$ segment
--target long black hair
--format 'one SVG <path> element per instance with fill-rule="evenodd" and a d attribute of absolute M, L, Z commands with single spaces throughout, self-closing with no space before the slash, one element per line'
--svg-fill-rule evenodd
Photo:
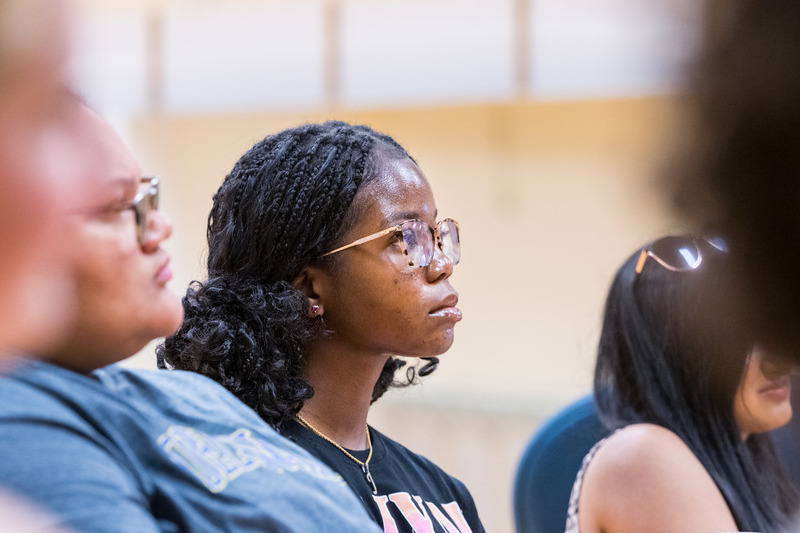
<path fill-rule="evenodd" d="M 636 423 L 653 423 L 673 431 L 686 443 L 715 481 L 742 531 L 776 531 L 786 527 L 798 507 L 798 496 L 779 465 L 769 437 L 764 434 L 753 434 L 743 442 L 734 417 L 734 401 L 753 343 L 744 329 L 735 323 L 738 315 L 726 313 L 720 291 L 727 291 L 727 255 L 701 238 L 695 238 L 703 260 L 695 270 L 672 272 L 649 257 L 640 274 L 636 273 L 638 251 L 627 260 L 617 272 L 607 298 L 595 372 L 595 398 L 602 423 L 610 430 Z"/>
<path fill-rule="evenodd" d="M 364 209 L 357 193 L 379 174 L 381 161 L 411 158 L 394 139 L 364 126 L 332 121 L 287 129 L 261 140 L 239 159 L 215 195 L 208 221 L 208 280 L 191 284 L 183 300 L 185 319 L 180 329 L 157 348 L 158 366 L 199 372 L 221 383 L 272 425 L 278 428 L 297 413 L 314 392 L 303 376 L 305 351 L 312 339 L 323 332 L 323 320 L 310 314 L 308 299 L 290 284 L 308 264 L 335 270 L 338 256 L 321 257 L 353 226 Z M 407 367 L 404 381 L 395 380 L 395 374 L 406 362 L 390 356 L 373 390 L 373 403 L 391 386 L 413 383 L 416 374 L 427 375 L 436 368 L 438 358 L 430 357 L 422 368 Z"/>

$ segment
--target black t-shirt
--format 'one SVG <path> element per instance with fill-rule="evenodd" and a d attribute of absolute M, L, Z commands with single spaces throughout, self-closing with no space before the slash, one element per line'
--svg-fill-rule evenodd
<path fill-rule="evenodd" d="M 347 456 L 339 449 L 296 421 L 290 421 L 282 431 L 285 436 L 297 443 L 341 475 L 359 497 L 374 520 L 388 533 L 413 533 L 484 532 L 473 498 L 463 483 L 445 472 L 425 457 L 416 454 L 372 428 L 369 428 L 373 446 L 373 455 L 368 466 L 377 489 L 377 495 L 373 494 L 373 490 L 360 465 Z M 347 451 L 363 462 L 368 456 L 368 450 L 356 451 Z"/>

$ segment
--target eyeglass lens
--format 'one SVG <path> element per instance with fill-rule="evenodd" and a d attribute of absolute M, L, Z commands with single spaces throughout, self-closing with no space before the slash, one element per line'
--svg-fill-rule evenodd
<path fill-rule="evenodd" d="M 435 242 L 434 235 L 435 231 L 425 222 L 418 220 L 407 221 L 401 225 L 401 231 L 408 259 L 409 265 L 424 267 L 429 265 L 432 261 L 437 243 L 445 257 L 453 264 L 457 264 L 460 259 L 460 244 L 458 224 L 453 219 L 446 219 L 437 223 L 438 243 Z"/>
<path fill-rule="evenodd" d="M 144 240 L 147 224 L 147 215 L 152 211 L 158 209 L 159 183 L 159 177 L 152 178 L 142 178 L 142 183 L 147 185 L 147 188 L 142 192 L 138 194 L 134 200 L 133 205 L 136 216 L 137 230 L 137 235 L 140 242 Z"/>
<path fill-rule="evenodd" d="M 695 241 L 691 239 L 679 236 L 669 236 L 658 240 L 653 243 L 649 252 L 663 265 L 677 271 L 688 270 L 696 268 L 701 260 L 700 257 L 700 251 Z"/>

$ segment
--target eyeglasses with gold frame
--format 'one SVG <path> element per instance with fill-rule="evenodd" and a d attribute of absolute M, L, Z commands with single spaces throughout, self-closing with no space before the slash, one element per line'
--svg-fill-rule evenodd
<path fill-rule="evenodd" d="M 390 234 L 395 233 L 401 237 L 400 244 L 401 250 L 407 258 L 409 266 L 427 267 L 431 262 L 435 251 L 435 246 L 439 248 L 447 260 L 456 265 L 460 260 L 460 232 L 458 223 L 449 217 L 438 222 L 434 228 L 424 221 L 417 219 L 407 220 L 386 229 L 362 238 L 324 254 L 323 257 L 366 243 Z"/>

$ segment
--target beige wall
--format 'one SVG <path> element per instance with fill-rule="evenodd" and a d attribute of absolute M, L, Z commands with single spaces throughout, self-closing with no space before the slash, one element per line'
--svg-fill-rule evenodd
<path fill-rule="evenodd" d="M 518 456 L 527 439 L 543 418 L 574 398 L 590 390 L 593 359 L 605 292 L 617 265 L 640 244 L 663 232 L 678 229 L 655 183 L 665 143 L 676 128 L 675 105 L 669 98 L 652 97 L 610 101 L 530 103 L 380 111 L 225 117 L 144 118 L 131 126 L 131 139 L 146 171 L 163 174 L 163 208 L 174 219 L 175 233 L 167 247 L 173 255 L 176 278 L 171 286 L 180 294 L 190 279 L 203 278 L 205 224 L 213 193 L 236 159 L 264 135 L 301 122 L 335 118 L 364 123 L 393 136 L 417 159 L 433 186 L 440 214 L 458 219 L 462 226 L 463 258 L 453 277 L 464 315 L 453 348 L 443 356 L 439 371 L 417 388 L 391 393 L 375 405 L 371 423 L 437 462 L 471 486 L 488 531 L 511 532 L 511 483 Z M 153 366 L 152 345 L 130 364 Z"/>

